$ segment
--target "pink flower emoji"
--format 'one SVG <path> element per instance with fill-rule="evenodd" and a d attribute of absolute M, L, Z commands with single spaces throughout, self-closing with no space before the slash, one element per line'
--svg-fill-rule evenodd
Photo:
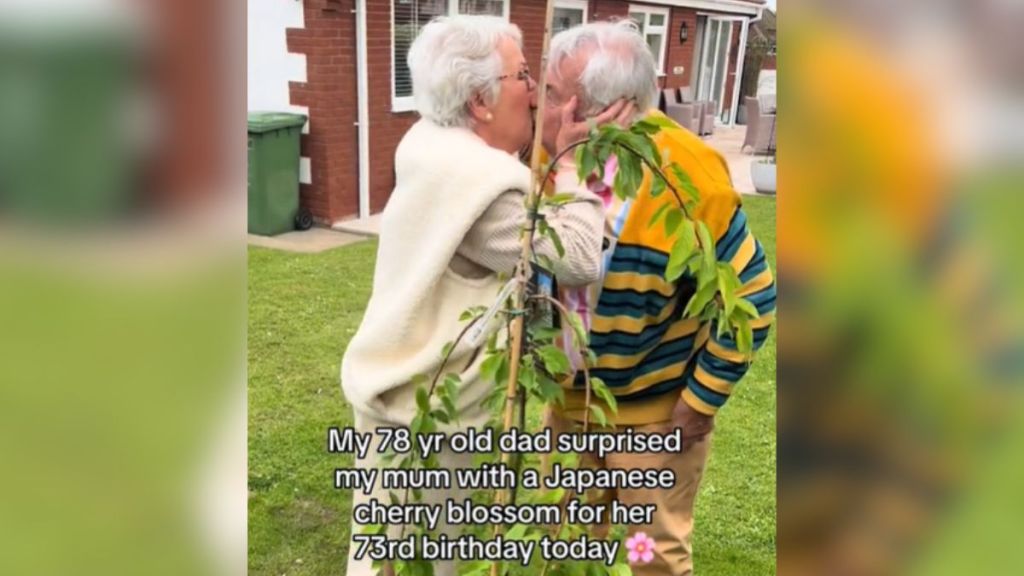
<path fill-rule="evenodd" d="M 630 564 L 645 564 L 653 561 L 654 553 L 655 541 L 643 532 L 638 532 L 626 540 L 626 548 L 629 551 L 627 557 Z"/>

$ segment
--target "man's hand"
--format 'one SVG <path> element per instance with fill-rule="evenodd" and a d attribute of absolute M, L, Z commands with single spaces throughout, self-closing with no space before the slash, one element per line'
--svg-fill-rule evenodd
<path fill-rule="evenodd" d="M 671 424 L 672 429 L 680 428 L 682 430 L 683 442 L 683 450 L 688 449 L 695 442 L 704 437 L 714 429 L 714 417 L 702 414 L 691 407 L 685 402 L 680 399 L 677 403 L 672 415 Z"/>

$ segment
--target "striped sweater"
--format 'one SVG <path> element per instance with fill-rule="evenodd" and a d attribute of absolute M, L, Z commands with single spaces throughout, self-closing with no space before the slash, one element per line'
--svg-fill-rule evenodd
<path fill-rule="evenodd" d="M 628 210 L 606 270 L 597 302 L 590 316 L 590 346 L 598 360 L 590 375 L 603 379 L 618 400 L 618 415 L 610 419 L 621 425 L 637 425 L 668 420 L 679 397 L 697 411 L 711 415 L 721 408 L 749 367 L 749 360 L 739 353 L 731 336 L 718 337 L 716 323 L 682 318 L 682 313 L 695 291 L 695 278 L 685 275 L 673 284 L 663 279 L 672 244 L 661 225 L 648 228 L 651 217 L 665 203 L 676 203 L 670 190 L 655 198 L 649 194 L 650 175 L 646 176 Z M 687 130 L 680 128 L 661 130 L 654 138 L 663 155 L 682 166 L 700 192 L 701 199 L 694 212 L 694 217 L 706 223 L 716 242 L 716 259 L 730 263 L 739 275 L 743 286 L 739 293 L 756 307 L 760 315 L 752 321 L 755 351 L 765 343 L 775 310 L 775 283 L 761 246 L 749 230 L 746 217 L 722 157 Z M 584 410 L 583 373 L 566 390 L 565 416 L 582 421 Z"/>

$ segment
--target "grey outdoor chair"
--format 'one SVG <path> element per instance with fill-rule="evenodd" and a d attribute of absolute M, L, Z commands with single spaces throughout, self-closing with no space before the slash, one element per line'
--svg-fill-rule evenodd
<path fill-rule="evenodd" d="M 686 104 L 693 104 L 700 110 L 699 125 L 699 135 L 709 135 L 714 133 L 717 108 L 717 103 L 713 101 L 697 101 L 694 97 L 692 88 L 688 86 L 680 88 L 681 101 Z"/>
<path fill-rule="evenodd" d="M 750 146 L 752 154 L 765 154 L 775 148 L 775 137 L 776 114 L 765 112 L 761 101 L 755 97 L 745 97 L 744 101 L 747 112 L 747 131 L 741 148 L 743 152 Z"/>
<path fill-rule="evenodd" d="M 697 107 L 691 104 L 684 104 L 679 101 L 676 89 L 672 88 L 662 89 L 663 111 L 672 119 L 686 129 L 696 134 L 700 135 L 700 116 L 701 110 Z"/>

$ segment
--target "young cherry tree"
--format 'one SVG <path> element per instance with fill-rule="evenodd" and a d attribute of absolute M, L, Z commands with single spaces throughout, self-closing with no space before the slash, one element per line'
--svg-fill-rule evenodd
<path fill-rule="evenodd" d="M 740 353 L 750 354 L 753 342 L 750 321 L 759 315 L 752 304 L 736 295 L 742 284 L 732 266 L 717 262 L 714 239 L 704 223 L 693 218 L 694 209 L 701 198 L 691 179 L 678 165 L 663 158 L 652 137 L 673 123 L 658 117 L 644 118 L 626 129 L 615 125 L 593 126 L 587 138 L 556 152 L 546 165 L 540 159 L 543 114 L 538 114 L 532 160 L 533 184 L 527 199 L 528 216 L 521 234 L 522 253 L 512 277 L 489 309 L 477 308 L 464 311 L 461 319 L 467 323 L 457 340 L 444 346 L 440 369 L 416 379 L 417 412 L 409 428 L 410 436 L 436 432 L 442 424 L 457 422 L 456 401 L 461 382 L 456 374 L 444 372 L 452 349 L 466 337 L 477 337 L 496 317 L 504 320 L 504 328 L 487 336 L 480 377 L 495 384 L 489 402 L 493 409 L 492 428 L 499 435 L 515 428 L 527 432 L 526 417 L 527 405 L 559 405 L 564 399 L 562 383 L 575 381 L 576 373 L 565 351 L 569 347 L 582 359 L 585 387 L 584 434 L 595 424 L 606 428 L 610 421 L 602 406 L 616 412 L 616 398 L 602 381 L 588 374 L 595 357 L 587 347 L 588 336 L 578 315 L 566 309 L 556 298 L 538 291 L 532 280 L 535 269 L 553 270 L 551 263 L 535 256 L 532 247 L 535 236 L 548 237 L 560 256 L 564 253 L 556 230 L 547 224 L 543 215 L 575 199 L 570 195 L 546 195 L 543 187 L 556 163 L 566 154 L 574 154 L 579 179 L 605 178 L 611 157 L 618 161 L 611 189 L 620 199 L 635 198 L 646 176 L 650 180 L 649 195 L 656 197 L 669 192 L 675 200 L 654 214 L 647 226 L 661 226 L 673 242 L 665 276 L 671 283 L 685 276 L 696 285 L 696 291 L 682 314 L 717 323 L 719 332 L 733 334 Z M 564 489 L 526 489 L 520 487 L 473 495 L 483 505 L 560 505 L 562 521 L 556 525 L 515 523 L 468 527 L 466 531 L 486 540 L 501 536 L 504 540 L 539 541 L 543 538 L 572 541 L 591 534 L 592 527 L 568 523 L 565 509 L 571 499 Z M 548 560 L 536 553 L 526 564 L 480 560 L 463 561 L 457 566 L 460 576 L 587 576 L 599 574 L 630 575 L 626 547 L 621 545 L 611 566 L 599 560 Z M 418 454 L 415 448 L 407 452 L 385 454 L 385 465 L 404 470 L 440 468 L 436 454 Z M 478 464 L 496 460 L 513 470 L 520 482 L 527 470 L 536 475 L 541 463 L 535 458 L 503 452 L 481 455 Z M 382 571 L 387 563 L 396 576 L 433 576 L 435 563 L 417 554 L 418 559 L 399 559 L 374 564 Z M 390 494 L 391 504 L 411 504 L 423 499 L 419 489 Z M 546 68 L 553 5 L 548 1 L 541 69 Z M 551 454 L 550 464 L 558 463 L 564 469 L 581 465 L 576 454 Z M 437 538 L 425 525 L 404 526 L 401 537 L 409 536 Z M 614 525 L 602 539 L 625 543 L 627 527 Z M 563 332 L 552 324 L 552 316 L 571 328 L 571 343 L 561 342 Z M 386 526 L 370 524 L 361 532 L 366 535 L 384 535 Z M 543 110 L 546 97 L 545 83 L 539 83 L 538 110 Z"/>

